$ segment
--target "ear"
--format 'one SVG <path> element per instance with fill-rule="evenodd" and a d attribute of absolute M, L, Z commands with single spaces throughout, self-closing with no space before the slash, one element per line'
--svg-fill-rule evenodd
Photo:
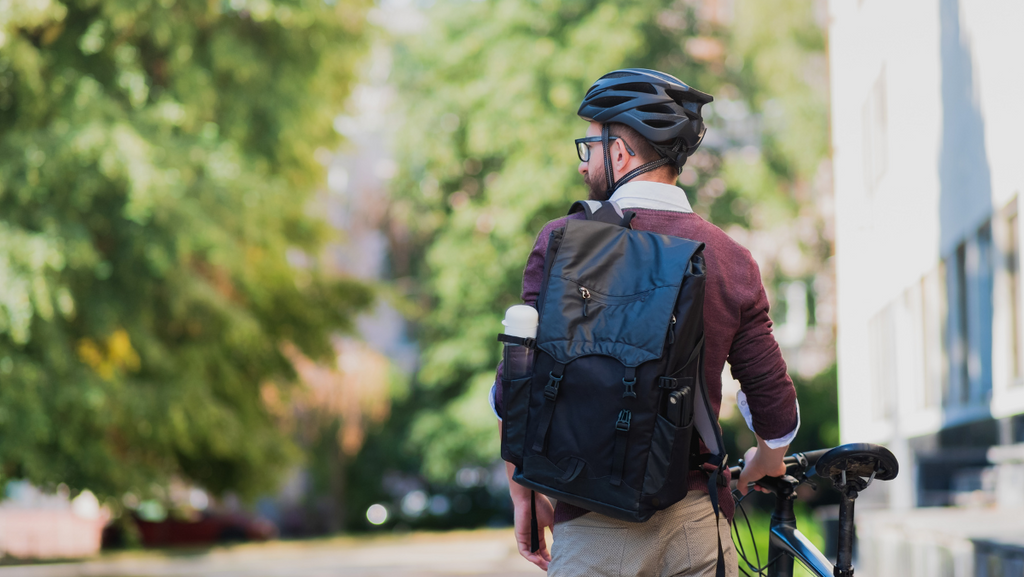
<path fill-rule="evenodd" d="M 617 137 L 617 139 L 610 141 L 610 149 L 612 160 L 612 167 L 616 173 L 624 173 L 631 158 L 627 151 L 623 139 Z"/>

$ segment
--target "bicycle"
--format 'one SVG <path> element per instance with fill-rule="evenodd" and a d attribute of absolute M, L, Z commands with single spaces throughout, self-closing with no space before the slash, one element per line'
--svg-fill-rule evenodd
<path fill-rule="evenodd" d="M 875 480 L 892 480 L 898 475 L 898 462 L 892 453 L 883 446 L 864 443 L 853 443 L 832 448 L 793 454 L 783 459 L 788 469 L 782 477 L 764 477 L 755 483 L 775 494 L 775 509 L 771 517 L 769 546 L 766 565 L 759 568 L 760 558 L 755 545 L 754 549 L 756 565 L 751 563 L 742 547 L 738 546 L 737 554 L 741 561 L 741 573 L 751 576 L 743 567 L 744 562 L 756 575 L 770 577 L 793 577 L 794 560 L 799 560 L 811 573 L 819 577 L 853 577 L 854 573 L 852 562 L 854 503 L 859 493 Z M 807 474 L 815 475 L 831 480 L 841 495 L 839 522 L 837 563 L 833 565 L 798 529 L 793 504 L 798 486 L 805 483 L 815 486 Z M 739 466 L 730 468 L 734 488 L 742 467 L 742 459 Z M 740 497 L 737 501 L 737 509 L 746 517 Z M 738 519 L 734 519 L 733 528 L 738 533 Z"/>

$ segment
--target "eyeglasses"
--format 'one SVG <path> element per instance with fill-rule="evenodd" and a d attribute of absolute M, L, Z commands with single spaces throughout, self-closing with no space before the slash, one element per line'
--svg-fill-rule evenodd
<path fill-rule="evenodd" d="M 602 142 L 602 136 L 593 136 L 591 137 L 580 138 L 575 140 L 578 156 L 581 162 L 589 162 L 590 156 L 590 149 L 589 144 L 591 143 Z M 609 141 L 614 140 L 621 139 L 626 149 L 630 156 L 635 156 L 635 153 L 631 149 L 626 141 L 620 137 L 611 135 L 608 137 Z"/>

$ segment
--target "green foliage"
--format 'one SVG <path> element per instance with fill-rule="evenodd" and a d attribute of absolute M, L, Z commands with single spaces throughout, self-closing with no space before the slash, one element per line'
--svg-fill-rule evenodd
<path fill-rule="evenodd" d="M 783 258 L 778 254 L 762 254 L 762 270 L 771 289 L 788 280 L 805 280 L 819 274 L 830 274 L 825 263 L 832 252 L 833 242 L 819 204 L 820 195 L 830 194 L 827 165 L 830 156 L 829 105 L 825 32 L 824 26 L 816 20 L 818 5 L 806 0 L 789 0 L 767 3 L 750 0 L 739 0 L 734 7 L 735 19 L 730 28 L 724 74 L 729 80 L 722 95 L 740 100 L 748 106 L 759 126 L 760 142 L 756 148 L 747 147 L 724 151 L 721 175 L 726 184 L 727 193 L 712 201 L 710 212 L 718 224 L 724 203 L 743 217 L 742 223 L 766 244 L 791 250 L 796 247 L 801 258 Z"/>
<path fill-rule="evenodd" d="M 801 405 L 801 427 L 792 445 L 797 450 L 811 450 L 839 445 L 837 366 L 833 363 L 829 368 L 817 375 L 808 379 L 794 377 L 794 382 Z"/>
<path fill-rule="evenodd" d="M 328 233 L 323 224 L 303 211 L 322 171 L 313 163 L 313 149 L 336 141 L 330 123 L 352 82 L 354 66 L 363 52 L 363 2 L 241 0 L 229 2 L 191 0 L 39 0 L 0 11 L 0 465 L 3 474 L 115 495 L 132 488 L 142 493 L 171 476 L 184 476 L 216 492 L 232 489 L 247 495 L 272 487 L 277 473 L 298 456 L 293 443 L 275 426 L 260 397 L 261 383 L 289 381 L 294 375 L 278 346 L 288 340 L 315 357 L 330 353 L 329 333 L 349 327 L 352 313 L 371 298 L 363 285 L 325 277 L 315 266 L 297 270 L 285 259 L 289 250 L 316 252 Z"/>
<path fill-rule="evenodd" d="M 765 154 L 774 171 L 792 181 L 809 180 L 814 177 L 820 162 L 829 155 L 828 85 L 824 30 L 815 20 L 815 4 L 804 0 L 786 0 L 770 3 L 753 0 L 739 0 L 734 7 L 737 17 L 731 32 L 730 52 L 740 64 L 740 69 L 734 73 L 740 92 L 763 116 L 765 135 Z"/>
<path fill-rule="evenodd" d="M 833 363 L 828 369 L 810 378 L 802 378 L 797 375 L 792 376 L 801 410 L 801 425 L 796 437 L 790 445 L 791 452 L 813 450 L 832 447 L 839 445 L 837 367 Z M 732 460 L 740 458 L 747 449 L 756 445 L 756 439 L 745 423 L 742 417 L 737 410 L 730 419 L 723 419 L 724 440 Z"/>

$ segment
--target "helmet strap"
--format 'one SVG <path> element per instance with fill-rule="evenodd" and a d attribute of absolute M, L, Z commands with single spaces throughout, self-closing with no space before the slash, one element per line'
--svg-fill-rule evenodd
<path fill-rule="evenodd" d="M 615 184 L 611 162 L 609 131 L 608 124 L 606 123 L 602 125 L 602 146 L 604 158 L 604 164 L 606 179 L 608 194 L 611 195 L 615 188 Z"/>
<path fill-rule="evenodd" d="M 602 139 L 605 171 L 608 195 L 609 197 L 621 186 L 638 175 L 646 173 L 666 165 L 673 161 L 669 158 L 664 156 L 654 161 L 649 162 L 633 169 L 616 182 L 613 175 L 613 170 L 611 164 L 611 157 L 608 124 L 602 124 Z"/>
<path fill-rule="evenodd" d="M 649 172 L 673 162 L 668 157 L 662 157 L 657 160 L 649 162 L 634 169 L 627 173 L 616 183 L 609 190 L 609 196 L 628 181 L 641 174 Z"/>

